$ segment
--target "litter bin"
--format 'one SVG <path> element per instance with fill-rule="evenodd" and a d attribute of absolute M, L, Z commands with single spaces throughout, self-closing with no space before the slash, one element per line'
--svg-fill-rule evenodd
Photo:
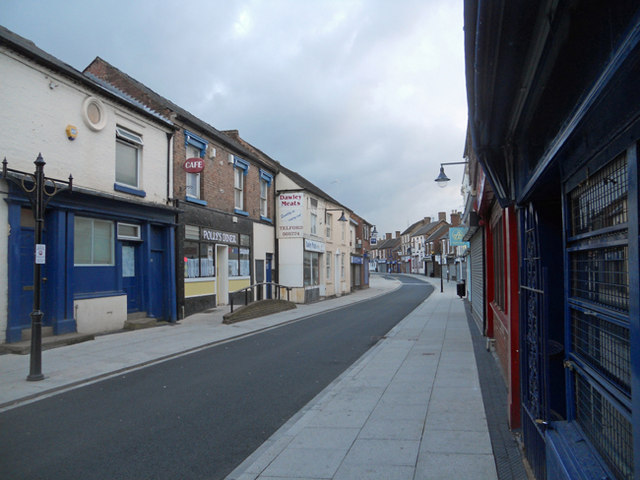
<path fill-rule="evenodd" d="M 457 295 L 462 298 L 463 297 L 466 295 L 466 288 L 465 281 L 464 279 L 459 282 L 458 282 L 456 286 L 457 288 Z"/>

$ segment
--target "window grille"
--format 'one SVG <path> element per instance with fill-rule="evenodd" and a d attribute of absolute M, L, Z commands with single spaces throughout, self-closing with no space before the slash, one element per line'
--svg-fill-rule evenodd
<path fill-rule="evenodd" d="M 582 375 L 576 373 L 575 380 L 575 388 L 576 392 L 575 401 L 576 419 L 587 436 L 600 453 L 603 459 L 618 479 L 629 480 L 633 479 L 633 447 L 631 422 L 603 395 Z"/>
<path fill-rule="evenodd" d="M 573 351 L 628 394 L 630 394 L 631 370 L 629 329 L 606 320 L 595 315 L 574 310 L 572 310 L 572 335 Z"/>
<path fill-rule="evenodd" d="M 627 198 L 628 194 L 627 163 L 625 155 L 621 155 L 595 175 L 589 178 L 570 193 L 571 225 L 571 232 L 573 236 L 596 231 L 605 228 L 627 223 Z"/>
<path fill-rule="evenodd" d="M 571 292 L 572 296 L 603 306 L 626 312 L 629 308 L 629 295 L 628 250 L 627 244 L 602 248 L 577 251 L 570 253 L 570 264 Z"/>
<path fill-rule="evenodd" d="M 592 175 L 568 193 L 569 226 L 567 248 L 569 289 L 568 293 L 569 313 L 568 324 L 571 334 L 567 350 L 578 368 L 573 372 L 573 401 L 575 408 L 575 419 L 617 479 L 633 479 L 633 460 L 631 414 L 625 406 L 631 397 L 631 366 L 629 316 L 630 292 L 627 203 L 629 186 L 626 155 L 623 154 Z"/>

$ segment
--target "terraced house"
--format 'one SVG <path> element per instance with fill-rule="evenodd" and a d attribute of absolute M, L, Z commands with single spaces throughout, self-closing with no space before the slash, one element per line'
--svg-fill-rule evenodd
<path fill-rule="evenodd" d="M 7 342 L 20 341 L 30 330 L 34 295 L 40 292 L 43 330 L 47 335 L 71 332 L 90 333 L 122 329 L 129 316 L 135 314 L 168 321 L 176 320 L 174 249 L 176 210 L 170 203 L 171 142 L 174 132 L 173 122 L 113 88 L 97 82 L 40 49 L 31 42 L 0 27 L 0 103 L 5 111 L 0 132 L 0 155 L 6 162 L 6 180 L 0 179 L 0 251 L 4 257 L 0 263 L 0 331 Z M 45 184 L 44 194 L 48 207 L 45 213 L 37 262 L 41 270 L 41 284 L 34 276 L 34 237 L 40 229 L 33 213 L 34 173 L 36 158 L 49 179 Z M 71 173 L 73 177 L 71 188 L 64 181 Z"/>
<path fill-rule="evenodd" d="M 175 130 L 171 148 L 173 160 L 170 171 L 172 181 L 171 202 L 178 209 L 176 259 L 178 309 L 180 317 L 228 303 L 232 293 L 250 285 L 257 279 L 271 279 L 275 269 L 274 200 L 276 170 L 273 163 L 266 163 L 235 139 L 233 132 L 223 133 L 153 91 L 100 58 L 96 58 L 84 71 L 87 75 L 123 91 L 154 110 L 173 119 Z"/>

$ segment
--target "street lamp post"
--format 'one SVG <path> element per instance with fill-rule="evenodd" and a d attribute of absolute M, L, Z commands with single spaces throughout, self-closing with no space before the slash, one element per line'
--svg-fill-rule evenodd
<path fill-rule="evenodd" d="M 41 310 L 41 267 L 46 261 L 46 251 L 45 246 L 42 242 L 42 235 L 45 211 L 48 203 L 56 194 L 66 190 L 72 191 L 73 176 L 69 175 L 68 181 L 45 177 L 44 172 L 45 161 L 40 153 L 34 163 L 36 167 L 33 174 L 8 168 L 6 156 L 2 163 L 2 174 L 4 179 L 10 181 L 20 187 L 27 196 L 32 207 L 35 223 L 34 256 L 34 281 L 33 310 L 31 314 L 30 370 L 27 381 L 38 381 L 43 379 L 41 358 L 42 354 L 42 319 L 44 314 Z"/>

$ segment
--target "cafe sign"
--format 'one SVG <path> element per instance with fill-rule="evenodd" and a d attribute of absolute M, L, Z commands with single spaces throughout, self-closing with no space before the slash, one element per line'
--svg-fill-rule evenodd
<path fill-rule="evenodd" d="M 186 172 L 191 173 L 199 173 L 203 171 L 204 167 L 204 159 L 197 157 L 187 159 L 184 163 L 183 168 Z"/>

